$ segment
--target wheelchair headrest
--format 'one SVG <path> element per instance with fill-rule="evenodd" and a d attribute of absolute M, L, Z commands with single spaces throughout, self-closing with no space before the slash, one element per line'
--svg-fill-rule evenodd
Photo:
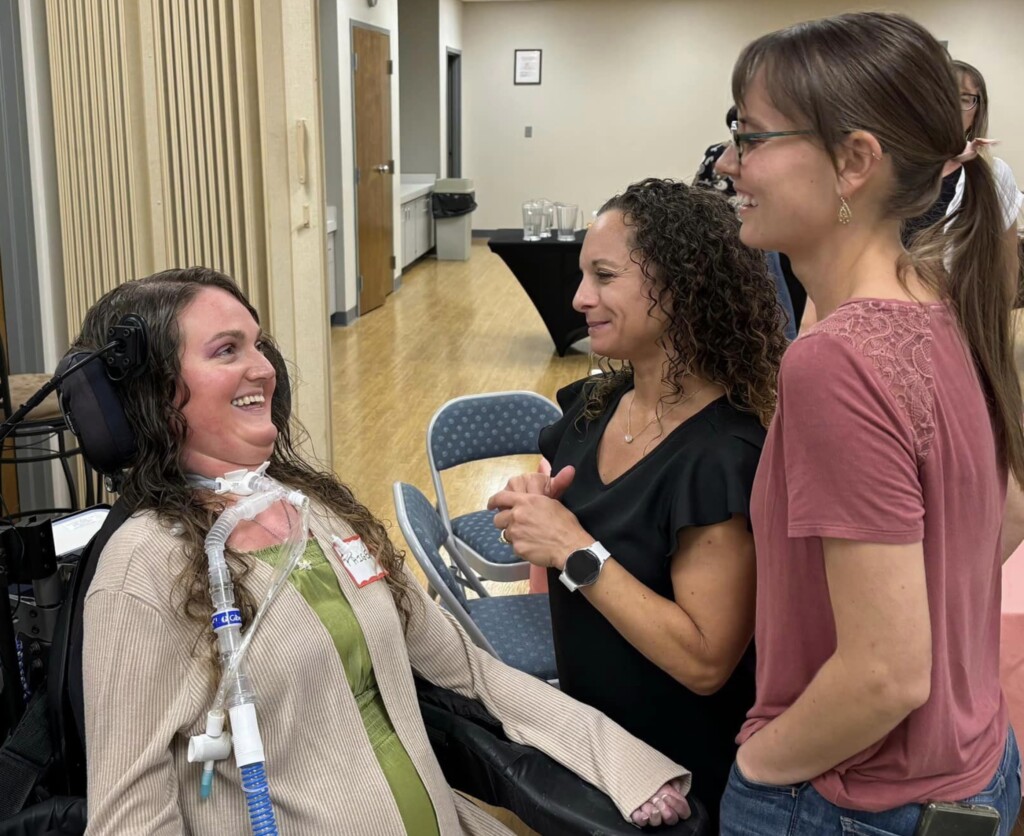
<path fill-rule="evenodd" d="M 69 428 L 78 437 L 85 459 L 92 468 L 105 475 L 115 475 L 130 464 L 135 454 L 137 445 L 135 432 L 125 414 L 118 387 L 124 385 L 124 381 L 116 382 L 110 379 L 102 363 L 93 362 L 87 364 L 64 380 L 60 387 L 60 404 Z M 59 363 L 57 370 L 59 375 L 91 353 L 83 351 L 70 351 Z"/>

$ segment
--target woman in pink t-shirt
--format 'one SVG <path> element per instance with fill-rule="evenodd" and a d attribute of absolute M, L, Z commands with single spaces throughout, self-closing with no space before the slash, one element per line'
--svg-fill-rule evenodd
<path fill-rule="evenodd" d="M 998 680 L 1001 531 L 1008 473 L 1019 483 L 1024 475 L 1021 398 L 1010 351 L 1010 270 L 1000 241 L 1001 209 L 989 164 L 962 135 L 958 86 L 945 50 L 925 29 L 902 15 L 861 12 L 794 26 L 756 40 L 739 56 L 732 82 L 739 113 L 731 147 L 717 165 L 735 183 L 743 243 L 788 254 L 818 311 L 821 321 L 789 348 L 781 366 L 778 404 L 755 480 L 750 512 L 757 551 L 757 700 L 740 735 L 741 744 L 722 805 L 722 834 L 859 834 L 912 836 L 936 812 L 921 813 L 928 802 L 967 802 L 996 810 L 1002 820 L 991 833 L 1009 834 L 1020 803 L 1019 757 Z M 944 164 L 954 158 L 965 166 L 962 209 L 904 251 L 900 236 L 902 221 L 918 215 L 936 200 Z M 984 827 L 983 811 L 966 812 Z"/>

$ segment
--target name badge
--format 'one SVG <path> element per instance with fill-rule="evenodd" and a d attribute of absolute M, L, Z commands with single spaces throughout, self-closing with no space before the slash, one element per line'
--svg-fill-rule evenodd
<path fill-rule="evenodd" d="M 333 537 L 333 547 L 343 566 L 357 587 L 361 588 L 388 575 L 387 571 L 379 564 L 358 535 L 343 539 L 337 536 Z"/>

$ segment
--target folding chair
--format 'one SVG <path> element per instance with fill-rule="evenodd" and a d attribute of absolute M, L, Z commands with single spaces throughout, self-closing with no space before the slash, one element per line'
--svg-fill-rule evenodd
<path fill-rule="evenodd" d="M 467 632 L 474 643 L 510 666 L 551 682 L 557 679 L 548 596 L 544 594 L 497 596 L 469 599 L 439 550 L 449 542 L 449 536 L 437 511 L 416 487 L 402 482 L 394 482 L 393 493 L 399 526 L 432 590 L 438 594 L 444 606 Z"/>
<path fill-rule="evenodd" d="M 510 546 L 499 541 L 499 533 L 492 523 L 496 512 L 485 510 L 475 511 L 451 518 L 441 478 L 441 471 L 469 462 L 511 455 L 538 453 L 538 433 L 561 417 L 560 409 L 549 400 L 533 392 L 510 391 L 460 397 L 445 403 L 433 416 L 427 429 L 427 453 L 437 501 L 437 508 L 446 530 L 454 537 L 456 546 L 471 569 L 484 579 L 507 582 L 527 579 L 530 565 L 517 557 Z"/>

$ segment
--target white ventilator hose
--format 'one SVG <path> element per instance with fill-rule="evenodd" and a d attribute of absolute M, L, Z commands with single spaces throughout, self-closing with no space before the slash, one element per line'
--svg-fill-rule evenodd
<path fill-rule="evenodd" d="M 204 762 L 200 796 L 207 798 L 212 790 L 212 781 L 215 760 L 225 758 L 233 745 L 236 763 L 242 769 L 265 760 L 255 712 L 255 693 L 244 666 L 245 656 L 259 625 L 305 550 L 305 534 L 309 529 L 309 501 L 301 492 L 288 490 L 264 474 L 267 464 L 256 471 L 236 471 L 216 480 L 190 476 L 191 483 L 222 493 L 230 493 L 244 497 L 225 510 L 211 528 L 204 543 L 209 563 L 210 592 L 213 605 L 213 628 L 217 636 L 223 672 L 219 686 L 207 718 L 206 733 L 191 739 L 188 760 Z M 240 612 L 234 605 L 233 582 L 224 556 L 227 540 L 239 522 L 254 518 L 277 502 L 285 500 L 299 511 L 297 524 L 290 527 L 288 536 L 283 544 L 286 548 L 286 559 L 280 563 L 252 622 L 243 638 Z M 233 736 L 223 731 L 225 705 L 230 713 Z"/>

